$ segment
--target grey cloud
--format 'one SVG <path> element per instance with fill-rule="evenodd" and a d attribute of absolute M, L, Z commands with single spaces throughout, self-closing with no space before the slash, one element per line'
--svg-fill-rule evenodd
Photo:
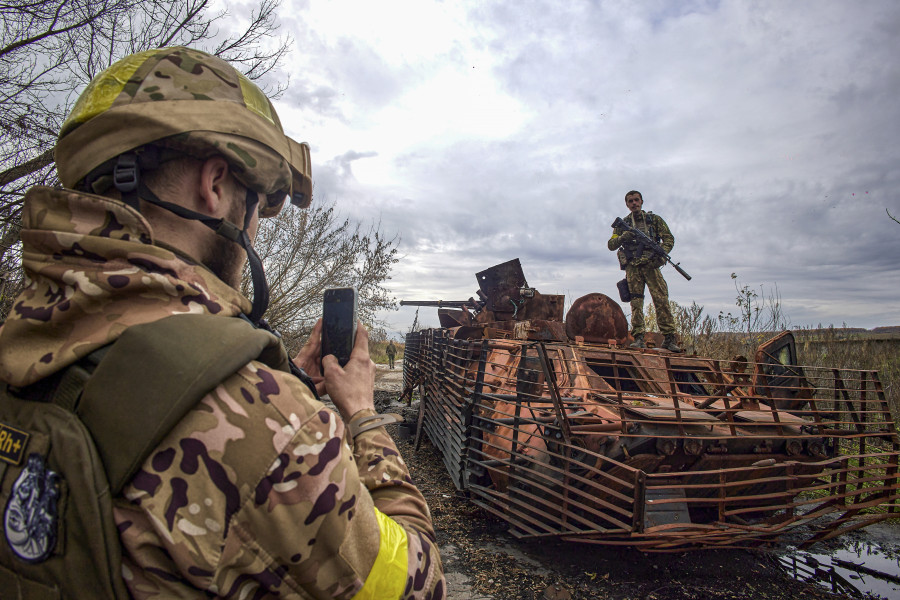
<path fill-rule="evenodd" d="M 362 159 L 378 156 L 378 153 L 373 151 L 361 152 L 351 150 L 330 160 L 328 164 L 336 170 L 337 176 L 344 179 L 353 177 L 352 170 L 352 162 Z"/>
<path fill-rule="evenodd" d="M 284 96 L 284 100 L 295 106 L 301 108 L 309 109 L 318 114 L 325 117 L 331 117 L 343 121 L 347 120 L 339 106 L 340 94 L 336 89 L 326 86 L 311 87 L 299 82 L 290 87 Z"/>
<path fill-rule="evenodd" d="M 886 217 L 885 206 L 900 217 L 900 144 L 900 69 L 897 59 L 900 7 L 893 2 L 647 3 L 522 3 L 473 4 L 471 44 L 494 51 L 500 84 L 534 116 L 521 131 L 501 141 L 465 140 L 435 150 L 423 144 L 392 158 L 402 179 L 382 189 L 364 186 L 350 178 L 352 162 L 367 154 L 349 151 L 317 169 L 317 184 L 367 215 L 377 212 L 387 230 L 401 232 L 404 259 L 391 282 L 401 292 L 455 299 L 475 291 L 474 272 L 519 256 L 530 283 L 549 293 L 613 292 L 621 273 L 606 245 L 612 219 L 626 214 L 623 198 L 629 188 L 643 191 L 647 208 L 665 217 L 677 237 L 673 255 L 695 278 L 687 283 L 669 268 L 666 272 L 674 301 L 688 305 L 695 300 L 711 314 L 735 310 L 732 272 L 751 287 L 777 285 L 794 324 L 839 323 L 870 327 L 900 323 L 897 299 L 900 226 Z M 333 88 L 352 91 L 359 106 L 385 102 L 423 74 L 385 65 L 353 44 L 337 49 L 343 58 L 363 56 L 349 72 L 360 81 L 349 84 L 339 76 Z M 364 97 L 368 88 L 384 90 L 382 96 Z"/>
<path fill-rule="evenodd" d="M 375 47 L 341 34 L 326 36 L 307 18 L 305 5 L 301 5 L 300 12 L 285 17 L 285 28 L 291 31 L 296 41 L 296 47 L 290 58 L 295 76 L 285 98 L 298 106 L 311 108 L 322 116 L 346 121 L 345 107 L 374 109 L 388 104 L 403 90 L 404 85 L 419 76 L 412 67 L 396 67 L 388 64 Z"/>

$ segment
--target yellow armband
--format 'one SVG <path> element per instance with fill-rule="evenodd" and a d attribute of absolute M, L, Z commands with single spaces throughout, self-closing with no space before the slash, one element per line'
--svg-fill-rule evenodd
<path fill-rule="evenodd" d="M 400 599 L 405 589 L 408 571 L 408 544 L 407 533 L 399 524 L 376 508 L 375 513 L 379 528 L 380 536 L 379 550 L 371 570 L 361 590 L 354 596 L 352 600 L 369 600 Z"/>

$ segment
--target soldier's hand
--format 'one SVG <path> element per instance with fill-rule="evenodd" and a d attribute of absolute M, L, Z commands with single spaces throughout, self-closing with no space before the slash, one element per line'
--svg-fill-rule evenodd
<path fill-rule="evenodd" d="M 655 256 L 652 252 L 648 251 L 644 251 L 641 256 L 634 260 L 632 264 L 636 266 L 644 266 L 650 264 L 653 260 Z"/>
<path fill-rule="evenodd" d="M 368 334 L 362 323 L 358 322 L 356 341 L 348 362 L 342 368 L 334 355 L 327 355 L 321 360 L 324 370 L 325 388 L 332 401 L 338 409 L 343 419 L 347 421 L 358 411 L 366 409 L 374 409 L 374 394 L 375 364 L 370 358 L 368 347 Z"/>
<path fill-rule="evenodd" d="M 311 378 L 316 387 L 316 391 L 320 396 L 325 394 L 325 381 L 322 373 L 320 360 L 321 350 L 321 339 L 322 321 L 321 317 L 314 326 L 306 343 L 294 358 L 293 362 L 307 373 Z"/>
<path fill-rule="evenodd" d="M 634 241 L 636 235 L 631 231 L 626 231 L 620 235 L 620 239 L 622 243 L 628 243 Z"/>

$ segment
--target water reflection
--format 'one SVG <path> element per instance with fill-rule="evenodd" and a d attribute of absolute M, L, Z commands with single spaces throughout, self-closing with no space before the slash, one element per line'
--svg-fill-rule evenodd
<path fill-rule="evenodd" d="M 853 542 L 846 547 L 827 554 L 819 554 L 797 550 L 777 557 L 779 563 L 791 577 L 804 582 L 815 583 L 834 592 L 854 597 L 878 597 L 889 599 L 900 597 L 900 559 L 896 550 L 885 548 L 871 542 Z"/>

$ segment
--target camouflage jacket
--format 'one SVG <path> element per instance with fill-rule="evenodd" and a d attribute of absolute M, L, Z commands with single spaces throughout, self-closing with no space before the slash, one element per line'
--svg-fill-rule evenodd
<path fill-rule="evenodd" d="M 138 599 L 213 597 L 230 598 L 351 598 L 362 588 L 380 548 L 377 509 L 405 529 L 408 542 L 407 579 L 403 598 L 443 598 L 445 586 L 430 514 L 390 436 L 381 426 L 350 439 L 339 416 L 314 398 L 309 389 L 294 377 L 253 360 L 209 392 L 168 435 L 114 502 L 114 514 L 123 546 L 123 576 L 132 595 Z M 249 301 L 204 268 L 154 243 L 150 225 L 137 212 L 114 200 L 73 191 L 38 187 L 27 193 L 22 219 L 23 261 L 27 283 L 0 332 L 0 376 L 12 385 L 26 385 L 56 372 L 118 337 L 127 327 L 179 313 L 203 312 L 228 318 L 249 310 Z M 364 410 L 353 419 L 373 414 Z"/>
<path fill-rule="evenodd" d="M 623 218 L 625 222 L 643 232 L 656 241 L 662 246 L 666 253 L 670 253 L 674 245 L 674 238 L 666 222 L 658 215 L 641 210 L 637 218 L 631 213 Z M 639 245 L 631 241 L 626 245 L 621 241 L 620 237 L 624 232 L 615 227 L 612 235 L 608 242 L 608 246 L 609 250 L 614 251 L 629 244 L 635 246 Z M 644 259 L 649 259 L 653 256 L 649 250 L 644 253 Z M 652 220 L 652 228 L 650 225 L 649 220 Z M 648 214 L 653 216 L 648 218 Z"/>

